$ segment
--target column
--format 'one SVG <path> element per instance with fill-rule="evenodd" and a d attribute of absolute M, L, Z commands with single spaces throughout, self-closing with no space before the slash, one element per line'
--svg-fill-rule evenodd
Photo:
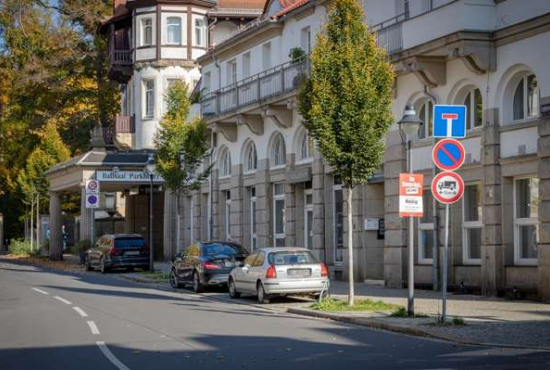
<path fill-rule="evenodd" d="M 230 225 L 230 233 L 232 241 L 242 245 L 244 244 L 244 206 L 244 193 L 242 173 L 242 165 L 236 165 L 232 167 L 231 188 L 231 202 Z"/>
<path fill-rule="evenodd" d="M 176 246 L 179 241 L 177 240 L 178 236 L 177 223 L 178 225 L 177 214 L 177 196 L 171 191 L 167 189 L 164 193 L 164 211 L 163 234 L 163 256 L 165 261 L 171 260 L 176 252 Z M 180 239 L 181 235 L 179 235 Z"/>
<path fill-rule="evenodd" d="M 550 303 L 550 116 L 541 116 L 539 120 L 538 132 L 539 136 L 538 148 L 539 162 L 538 175 L 540 180 L 539 185 L 539 195 L 540 199 L 539 210 L 539 237 L 538 250 L 539 292 L 539 298 L 544 302 Z M 541 98 L 541 106 L 550 104 L 550 97 Z"/>
<path fill-rule="evenodd" d="M 258 168 L 255 176 L 256 182 L 256 219 L 257 241 L 259 247 L 266 247 L 273 246 L 273 236 L 271 232 L 272 228 L 271 219 L 271 185 L 269 181 L 269 174 L 267 168 L 267 159 L 258 160 Z"/>
<path fill-rule="evenodd" d="M 50 259 L 55 260 L 62 260 L 62 221 L 60 193 L 56 192 L 50 192 L 50 203 L 49 207 L 50 215 L 50 232 L 49 251 Z"/>
<path fill-rule="evenodd" d="M 81 215 L 79 239 L 81 241 L 91 241 L 91 218 L 92 214 L 91 210 L 86 208 L 86 193 L 85 186 L 81 186 Z"/>
<path fill-rule="evenodd" d="M 502 236 L 502 186 L 501 168 L 499 163 L 500 159 L 500 136 L 498 118 L 498 108 L 485 110 L 486 121 L 483 127 L 481 160 L 483 168 L 483 177 L 484 191 L 482 203 L 483 207 L 482 249 L 481 253 L 482 259 L 481 273 L 482 277 L 482 294 L 489 296 L 496 296 L 498 289 L 504 286 L 504 274 Z"/>
<path fill-rule="evenodd" d="M 135 202 L 134 204 L 135 197 L 128 194 L 126 195 L 125 204 L 125 209 L 124 232 L 127 233 L 131 233 L 135 232 L 134 227 L 134 222 Z"/>
<path fill-rule="evenodd" d="M 296 198 L 296 184 L 285 184 L 285 246 L 296 246 L 297 219 Z M 295 154 L 288 154 L 286 161 L 286 167 L 285 171 L 289 172 L 294 170 L 295 158 Z"/>
<path fill-rule="evenodd" d="M 211 175 L 213 177 L 212 181 L 211 198 L 211 216 L 213 225 L 212 226 L 212 235 L 210 235 L 210 240 L 223 240 L 223 235 L 222 237 L 223 230 L 220 230 L 220 206 L 219 202 L 220 198 L 218 176 L 219 172 L 217 169 L 213 169 Z"/>
<path fill-rule="evenodd" d="M 312 182 L 313 204 L 313 245 L 312 252 L 321 260 L 326 264 L 331 264 L 332 258 L 328 253 L 325 244 L 325 199 L 324 195 L 325 189 L 324 183 L 325 179 L 323 158 L 316 150 L 314 153 L 314 160 L 312 166 Z"/>
<path fill-rule="evenodd" d="M 407 232 L 406 219 L 399 217 L 399 174 L 406 171 L 406 150 L 398 131 L 395 130 L 388 133 L 387 140 L 387 147 L 384 156 L 384 177 L 385 227 L 386 225 L 384 252 L 384 279 L 386 287 L 398 288 L 402 288 L 407 279 Z"/>

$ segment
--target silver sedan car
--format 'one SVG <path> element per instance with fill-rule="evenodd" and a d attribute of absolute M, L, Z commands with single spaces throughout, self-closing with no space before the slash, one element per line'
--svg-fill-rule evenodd
<path fill-rule="evenodd" d="M 232 270 L 228 279 L 229 295 L 233 298 L 239 298 L 241 293 L 257 295 L 259 303 L 269 303 L 269 299 L 274 296 L 280 296 L 296 294 L 309 294 L 317 296 L 328 290 L 329 282 L 327 267 L 314 257 L 310 250 L 303 248 L 279 247 L 277 248 L 266 248 L 258 250 L 251 254 L 245 259 L 242 267 L 237 267 Z"/>

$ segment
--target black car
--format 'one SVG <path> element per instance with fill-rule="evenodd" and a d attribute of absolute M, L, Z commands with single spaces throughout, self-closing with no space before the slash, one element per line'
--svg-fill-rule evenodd
<path fill-rule="evenodd" d="M 149 249 L 143 237 L 137 234 L 110 234 L 102 236 L 93 247 L 86 251 L 85 268 L 89 271 L 97 267 L 104 273 L 113 268 L 122 268 L 131 269 L 136 268 L 149 269 Z"/>
<path fill-rule="evenodd" d="M 187 247 L 183 253 L 178 253 L 173 262 L 173 267 L 170 276 L 170 282 L 173 288 L 177 288 L 186 284 L 192 284 L 193 290 L 198 293 L 203 291 L 205 286 L 226 285 L 230 273 L 233 268 L 241 265 L 242 261 L 248 256 L 248 252 L 239 244 L 222 241 L 214 241 L 210 242 L 196 242 Z"/>

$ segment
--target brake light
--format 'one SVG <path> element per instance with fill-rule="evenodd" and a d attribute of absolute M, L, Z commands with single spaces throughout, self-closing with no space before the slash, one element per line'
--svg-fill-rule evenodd
<path fill-rule="evenodd" d="M 109 254 L 115 256 L 119 255 L 123 252 L 121 251 L 120 251 L 114 248 L 114 246 L 112 246 L 109 250 Z"/>
<path fill-rule="evenodd" d="M 142 247 L 141 248 L 141 253 L 147 255 L 149 255 L 149 248 L 148 246 L 144 246 Z"/>
<path fill-rule="evenodd" d="M 328 277 L 328 270 L 324 263 L 321 263 L 321 277 Z"/>
<path fill-rule="evenodd" d="M 277 278 L 277 276 L 275 266 L 271 265 L 270 265 L 267 270 L 266 273 L 266 279 L 272 279 Z"/>
<path fill-rule="evenodd" d="M 208 261 L 204 263 L 204 268 L 207 270 L 221 269 L 221 266 L 218 265 L 212 262 Z"/>

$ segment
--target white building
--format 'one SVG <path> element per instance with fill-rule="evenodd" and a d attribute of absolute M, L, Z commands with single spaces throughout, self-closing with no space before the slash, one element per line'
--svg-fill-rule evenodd
<path fill-rule="evenodd" d="M 432 104 L 464 104 L 469 107 L 468 136 L 463 140 L 467 153 L 467 162 L 460 171 L 467 184 L 465 199 L 452 207 L 450 284 L 453 288 L 480 290 L 487 294 L 514 292 L 534 293 L 546 300 L 550 300 L 550 245 L 547 180 L 549 122 L 542 112 L 548 112 L 550 101 L 550 48 L 550 2 L 543 0 L 505 0 L 364 0 L 366 20 L 378 36 L 379 43 L 387 48 L 397 72 L 394 115 L 398 120 L 407 104 L 413 104 L 425 123 L 413 146 L 414 170 L 424 173 L 427 185 L 432 177 L 430 125 Z M 251 249 L 259 245 L 298 245 L 310 248 L 329 265 L 334 274 L 345 274 L 346 253 L 342 190 L 338 180 L 312 146 L 300 121 L 295 100 L 297 76 L 308 68 L 307 62 L 288 57 L 291 49 L 298 47 L 308 53 L 326 17 L 327 1 L 270 0 L 261 19 L 254 22 L 198 59 L 202 67 L 201 110 L 214 133 L 217 166 L 212 185 L 187 200 L 190 210 L 183 230 L 184 240 L 191 241 L 190 235 L 234 240 Z M 401 286 L 406 283 L 406 224 L 397 215 L 397 176 L 405 170 L 404 147 L 394 124 L 388 135 L 383 170 L 357 192 L 354 202 L 354 245 L 359 279 L 383 280 L 387 286 Z M 432 285 L 434 241 L 443 224 L 435 218 L 431 198 L 426 190 L 426 215 L 418 222 L 415 267 L 418 285 Z M 208 209 L 212 209 L 213 235 L 203 230 L 208 224 Z"/>

